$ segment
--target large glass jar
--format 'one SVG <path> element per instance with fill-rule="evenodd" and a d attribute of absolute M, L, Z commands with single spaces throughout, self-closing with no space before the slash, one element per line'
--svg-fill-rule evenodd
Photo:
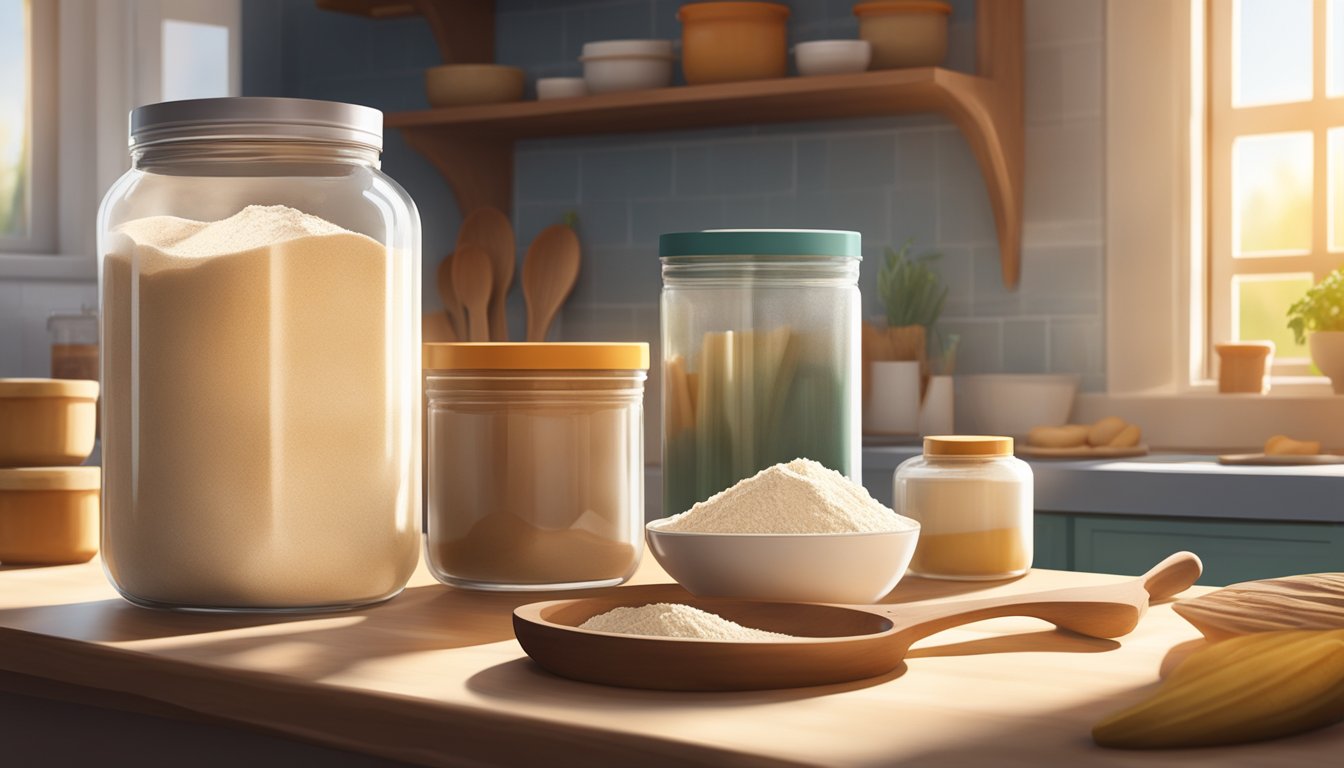
<path fill-rule="evenodd" d="M 401 590 L 416 566 L 419 531 L 419 217 L 408 194 L 380 171 L 382 113 L 362 106 L 292 99 L 230 98 L 160 103 L 131 113 L 131 169 L 107 192 L 99 214 L 103 405 L 103 551 L 108 577 L 126 600 L 149 607 L 230 610 L 340 609 L 387 599 Z"/>
<path fill-rule="evenodd" d="M 514 590 L 564 589 L 619 585 L 632 575 L 643 553 L 643 388 L 650 357 L 647 343 L 454 343 L 425 345 L 429 497 L 426 533 L 426 561 L 435 578 L 454 586 L 477 589 Z"/>
<path fill-rule="evenodd" d="M 663 284 L 661 310 L 663 369 L 663 514 L 686 512 L 692 505 L 773 464 L 807 457 L 860 482 L 860 297 L 857 285 L 861 255 L 858 232 L 807 230 L 722 230 L 665 234 L 660 238 Z"/>
<path fill-rule="evenodd" d="M 1033 557 L 1033 475 L 1029 464 L 1013 456 L 1013 438 L 996 436 L 926 436 L 922 455 L 903 461 L 894 474 L 893 510 L 920 522 L 921 530 L 918 544 L 910 565 L 910 573 L 924 577 L 957 580 L 990 580 L 1020 576 L 1030 569 Z"/>

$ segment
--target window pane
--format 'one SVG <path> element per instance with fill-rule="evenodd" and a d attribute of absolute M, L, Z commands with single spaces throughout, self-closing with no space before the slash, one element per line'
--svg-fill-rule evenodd
<path fill-rule="evenodd" d="M 1327 92 L 1330 97 L 1344 96 L 1344 0 L 1330 0 L 1328 13 L 1327 40 Z"/>
<path fill-rule="evenodd" d="M 175 20 L 164 20 L 162 32 L 162 100 L 167 101 L 228 96 L 229 53 L 228 28 L 223 26 Z"/>
<path fill-rule="evenodd" d="M 1313 0 L 1237 0 L 1234 13 L 1233 106 L 1237 107 L 1308 100 L 1312 97 L 1313 38 L 1312 34 Z"/>
<path fill-rule="evenodd" d="M 1275 342 L 1275 360 L 1310 357 L 1306 345 L 1297 345 L 1291 331 L 1287 326 L 1287 313 L 1289 306 L 1300 298 L 1314 284 L 1311 273 L 1267 275 L 1241 275 L 1233 277 L 1232 291 L 1233 331 L 1234 341 L 1269 340 Z"/>
<path fill-rule="evenodd" d="M 31 122 L 29 111 L 28 30 L 27 5 L 25 0 L 0 0 L 0 238 L 26 236 L 28 229 L 28 195 L 29 129 Z"/>
<path fill-rule="evenodd" d="M 1310 131 L 1238 137 L 1233 143 L 1234 256 L 1305 253 L 1310 250 L 1312 242 L 1312 181 L 1313 141 Z"/>
<path fill-rule="evenodd" d="M 1344 127 L 1329 130 L 1327 134 L 1328 148 L 1328 171 L 1329 177 L 1328 188 L 1329 224 L 1328 239 L 1330 251 L 1344 252 Z"/>

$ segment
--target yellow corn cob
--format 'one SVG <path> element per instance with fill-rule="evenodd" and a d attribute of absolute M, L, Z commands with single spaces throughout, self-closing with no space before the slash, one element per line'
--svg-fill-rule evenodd
<path fill-rule="evenodd" d="M 1176 668 L 1151 699 L 1109 717 L 1093 728 L 1093 739 L 1102 746 L 1139 749 L 1208 746 L 1272 739 L 1321 727 L 1344 719 L 1344 630 L 1271 632 L 1229 639 L 1197 652 Z"/>

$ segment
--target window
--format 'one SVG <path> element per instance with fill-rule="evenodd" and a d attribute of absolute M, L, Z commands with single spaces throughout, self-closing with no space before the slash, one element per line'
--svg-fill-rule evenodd
<path fill-rule="evenodd" d="M 1286 326 L 1286 310 L 1307 288 L 1344 262 L 1344 0 L 1213 0 L 1209 6 L 1208 31 L 1209 317 L 1210 341 L 1270 339 L 1276 343 L 1275 375 L 1305 375 L 1312 373 L 1308 350 L 1297 344 Z"/>
<path fill-rule="evenodd" d="M 240 0 L 0 0 L 0 280 L 21 279 L 91 280 L 96 276 L 94 225 L 99 199 L 128 166 L 126 114 L 134 107 L 159 100 L 232 95 L 240 91 Z"/>
<path fill-rule="evenodd" d="M 47 251 L 54 246 L 55 234 L 53 181 L 55 176 L 54 149 L 51 127 L 54 123 L 54 102 L 49 85 L 53 78 L 55 26 L 50 3 L 33 3 L 29 0 L 0 0 L 0 251 Z"/>

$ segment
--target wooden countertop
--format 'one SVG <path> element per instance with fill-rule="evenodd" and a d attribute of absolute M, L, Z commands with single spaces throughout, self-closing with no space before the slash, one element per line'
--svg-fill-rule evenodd
<path fill-rule="evenodd" d="M 534 764 L 879 765 L 1335 765 L 1343 727 L 1266 744 L 1156 754 L 1101 750 L 1089 740 L 1090 727 L 1105 714 L 1146 696 L 1164 663 L 1195 647 L 1198 633 L 1164 605 L 1154 606 L 1135 632 L 1115 642 L 1063 634 L 1034 619 L 995 619 L 936 635 L 915 646 L 904 667 L 885 677 L 844 685 L 764 692 L 717 694 L 661 693 L 600 687 L 555 678 L 529 662 L 511 635 L 510 612 L 516 604 L 558 597 L 557 593 L 471 593 L 436 585 L 422 567 L 403 594 L 382 606 L 350 613 L 304 616 L 171 614 L 138 609 L 117 598 L 96 562 L 79 566 L 0 570 L 0 672 L 0 689 L 26 679 L 26 692 L 101 706 L 258 728 L 357 752 L 426 765 Z M 1018 581 L 988 585 L 906 579 L 886 602 L 1000 594 L 1115 581 L 1122 577 L 1036 570 Z M 650 556 L 625 591 L 674 600 L 678 592 Z"/>

